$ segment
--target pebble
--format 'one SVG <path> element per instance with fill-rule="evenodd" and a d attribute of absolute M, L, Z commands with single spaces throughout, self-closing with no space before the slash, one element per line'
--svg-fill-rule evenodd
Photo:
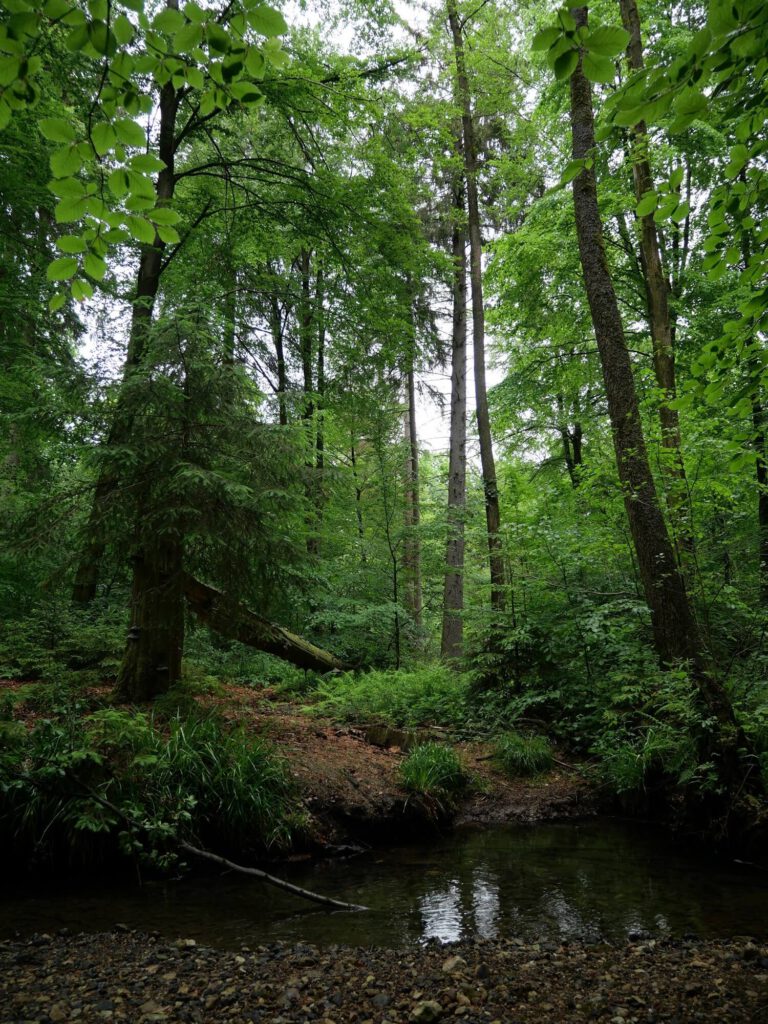
<path fill-rule="evenodd" d="M 527 944 L 520 939 L 464 942 L 447 948 L 436 943 L 405 949 L 316 948 L 305 944 L 276 943 L 232 952 L 210 949 L 182 939 L 174 942 L 119 929 L 109 934 L 36 936 L 27 941 L 0 942 L 0 1024 L 63 1024 L 67 1022 L 125 1024 L 431 1024 L 455 1019 L 471 1024 L 738 1024 L 753 1024 L 768 1003 L 767 944 L 743 937 L 733 941 L 665 940 L 622 946 Z"/>

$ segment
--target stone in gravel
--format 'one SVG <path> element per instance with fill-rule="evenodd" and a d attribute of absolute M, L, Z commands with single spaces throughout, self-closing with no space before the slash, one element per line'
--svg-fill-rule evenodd
<path fill-rule="evenodd" d="M 377 1009 L 383 1009 L 387 1007 L 391 1001 L 389 995 L 385 993 L 378 993 L 372 997 L 371 1002 Z"/>
<path fill-rule="evenodd" d="M 414 1007 L 411 1013 L 411 1020 L 420 1024 L 430 1024 L 435 1021 L 439 1020 L 443 1013 L 441 1005 L 437 1002 L 433 1000 L 427 1000 L 419 1003 Z"/>
<path fill-rule="evenodd" d="M 467 962 L 462 957 L 455 955 L 448 958 L 442 965 L 442 972 L 450 974 L 457 973 L 464 970 L 467 966 Z"/>

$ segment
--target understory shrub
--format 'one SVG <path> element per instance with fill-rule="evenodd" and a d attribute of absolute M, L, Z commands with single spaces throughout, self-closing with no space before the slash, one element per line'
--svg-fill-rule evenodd
<path fill-rule="evenodd" d="M 531 776 L 547 771 L 552 767 L 553 757 L 550 741 L 545 737 L 538 735 L 528 735 L 513 732 L 501 734 L 495 741 L 493 751 L 495 762 L 510 776 Z"/>
<path fill-rule="evenodd" d="M 448 800 L 468 783 L 468 777 L 458 756 L 453 749 L 439 743 L 429 742 L 415 747 L 401 764 L 400 771 L 403 786 L 411 792 L 427 798 L 431 798 L 441 803 Z"/>
<path fill-rule="evenodd" d="M 118 852 L 142 855 L 164 868 L 174 861 L 175 841 L 181 838 L 231 851 L 258 851 L 274 844 L 285 844 L 300 823 L 291 810 L 292 789 L 288 773 L 270 745 L 241 731 L 228 729 L 212 715 L 164 721 L 148 713 L 108 708 L 84 716 L 74 708 L 56 718 L 43 719 L 31 732 L 0 733 L 0 841 L 20 859 L 92 866 L 107 861 Z"/>
<path fill-rule="evenodd" d="M 412 727 L 429 724 L 444 725 L 460 725 L 466 720 L 470 685 L 469 678 L 440 665 L 434 665 L 410 671 L 382 670 L 358 674 L 349 673 L 323 680 L 316 690 L 314 703 L 308 708 L 311 712 L 345 721 L 364 722 L 378 721 L 401 727 Z"/>

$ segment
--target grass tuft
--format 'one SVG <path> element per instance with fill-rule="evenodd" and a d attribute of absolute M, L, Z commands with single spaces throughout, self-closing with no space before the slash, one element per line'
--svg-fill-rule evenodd
<path fill-rule="evenodd" d="M 551 746 L 547 738 L 539 735 L 526 735 L 511 732 L 503 734 L 496 739 L 494 746 L 494 760 L 510 776 L 531 776 L 551 770 L 553 757 Z"/>

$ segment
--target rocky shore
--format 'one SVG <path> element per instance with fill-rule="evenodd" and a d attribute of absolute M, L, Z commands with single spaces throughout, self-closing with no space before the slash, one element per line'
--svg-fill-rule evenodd
<path fill-rule="evenodd" d="M 189 1021 L 193 1024 L 299 1024 L 314 1021 L 324 1024 L 415 1024 L 454 1020 L 475 1024 L 582 1024 L 599 1021 L 614 1024 L 701 1024 L 705 1022 L 756 1024 L 768 1020 L 768 946 L 746 938 L 719 941 L 642 939 L 623 946 L 529 943 L 514 939 L 395 950 L 275 944 L 230 953 L 203 947 L 188 938 L 169 943 L 154 935 L 119 930 L 95 935 L 37 935 L 27 940 L 0 943 L 0 1024 L 125 1021 L 134 1024 Z"/>

